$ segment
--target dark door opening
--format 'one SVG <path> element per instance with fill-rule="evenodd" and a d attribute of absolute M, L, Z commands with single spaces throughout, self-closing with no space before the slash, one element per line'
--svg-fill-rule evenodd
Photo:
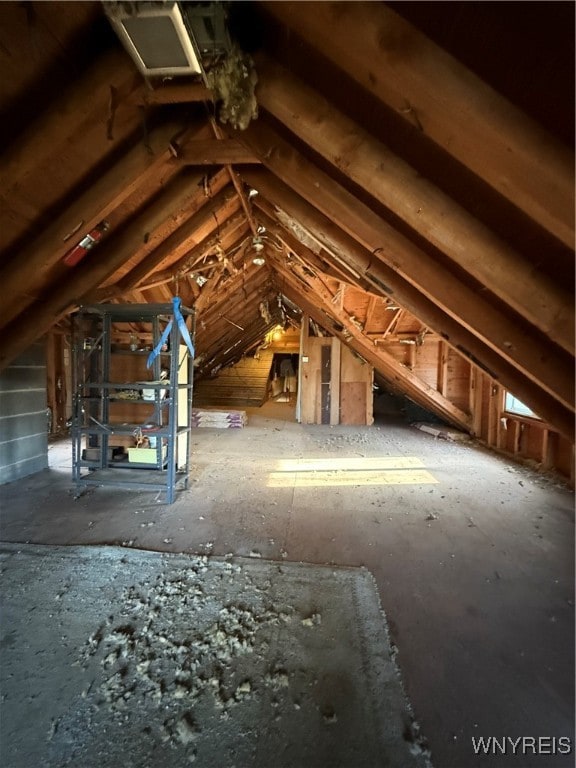
<path fill-rule="evenodd" d="M 277 402 L 286 402 L 294 404 L 296 401 L 297 391 L 299 358 L 299 354 L 275 353 L 271 370 L 271 399 Z"/>

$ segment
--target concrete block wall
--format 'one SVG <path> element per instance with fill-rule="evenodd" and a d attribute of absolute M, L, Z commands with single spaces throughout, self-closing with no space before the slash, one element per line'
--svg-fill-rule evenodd
<path fill-rule="evenodd" d="M 0 374 L 0 484 L 15 481 L 48 467 L 46 380 L 46 362 L 45 345 L 42 340 L 32 346 Z"/>

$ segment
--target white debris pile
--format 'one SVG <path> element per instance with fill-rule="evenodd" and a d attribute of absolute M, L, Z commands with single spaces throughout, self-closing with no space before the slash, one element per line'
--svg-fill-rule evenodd
<path fill-rule="evenodd" d="M 43 545 L 7 545 L 2 566 L 7 619 L 16 634 L 3 650 L 3 692 L 7 721 L 3 734 L 11 768 L 54 766 L 61 768 L 182 768 L 189 765 L 295 768 L 305 765 L 336 765 L 369 768 L 383 764 L 413 768 L 429 766 L 424 742 L 416 731 L 407 742 L 405 724 L 411 716 L 388 639 L 374 579 L 365 569 L 337 568 L 245 557 L 210 558 L 113 547 L 53 547 L 49 558 Z"/>
<path fill-rule="evenodd" d="M 276 634 L 296 619 L 305 627 L 320 625 L 319 613 L 297 613 L 293 606 L 285 603 L 274 605 L 267 596 L 271 582 L 255 580 L 238 565 L 227 560 L 217 564 L 217 572 L 206 578 L 209 562 L 206 556 L 192 559 L 190 566 L 159 574 L 154 582 L 146 581 L 123 590 L 121 615 L 108 617 L 88 639 L 77 662 L 85 668 L 99 666 L 102 680 L 92 694 L 95 712 L 104 708 L 119 720 L 137 705 L 154 706 L 157 715 L 147 728 L 150 735 L 171 746 L 188 748 L 190 760 L 195 756 L 195 744 L 201 732 L 201 716 L 207 707 L 224 719 L 230 718 L 230 709 L 258 697 L 259 702 L 268 695 L 271 708 L 279 706 L 278 693 L 283 693 L 287 707 L 298 707 L 299 694 L 289 700 L 291 672 L 268 659 L 271 643 Z M 234 598 L 223 605 L 216 595 L 214 587 L 221 593 L 223 581 Z"/>

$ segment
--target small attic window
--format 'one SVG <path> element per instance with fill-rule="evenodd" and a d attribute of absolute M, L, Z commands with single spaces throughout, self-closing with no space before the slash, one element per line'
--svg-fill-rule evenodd
<path fill-rule="evenodd" d="M 528 417 L 536 419 L 540 418 L 527 406 L 521 401 L 509 392 L 507 391 L 505 394 L 504 410 L 511 414 Z"/>

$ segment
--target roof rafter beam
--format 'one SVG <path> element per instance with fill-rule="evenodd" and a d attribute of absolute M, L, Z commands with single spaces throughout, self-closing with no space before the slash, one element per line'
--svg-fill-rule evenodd
<path fill-rule="evenodd" d="M 62 280 L 57 291 L 49 290 L 36 305 L 34 312 L 26 312 L 7 326 L 5 333 L 6 341 L 0 349 L 0 370 L 10 363 L 22 350 L 26 349 L 66 313 L 83 302 L 94 287 L 102 283 L 128 260 L 135 255 L 147 253 L 163 240 L 174 225 L 174 211 L 192 205 L 201 192 L 197 183 L 191 183 L 190 176 L 180 174 L 151 205 L 137 216 L 114 237 L 102 242 L 97 258 L 86 259 L 79 264 Z"/>
<path fill-rule="evenodd" d="M 231 218 L 227 224 L 223 227 L 219 236 L 206 238 L 177 262 L 173 264 L 167 269 L 160 272 L 155 272 L 149 276 L 149 281 L 137 284 L 143 289 L 150 288 L 157 284 L 163 283 L 209 267 L 196 266 L 213 251 L 218 247 L 222 248 L 224 252 L 234 249 L 244 236 L 247 228 L 247 224 L 243 215 Z M 238 237 L 238 229 L 242 229 L 242 233 Z"/>
<path fill-rule="evenodd" d="M 146 147 L 141 141 L 133 147 L 27 246 L 19 250 L 8 264 L 0 270 L 0 282 L 5 288 L 1 324 L 5 325 L 34 301 L 49 272 L 56 270 L 54 277 L 62 280 L 69 270 L 58 263 L 71 247 L 103 220 L 108 220 L 113 231 L 116 211 L 136 190 L 148 189 L 150 194 L 168 185 L 170 181 L 182 168 L 180 161 L 174 157 L 173 143 L 184 144 L 190 135 L 202 135 L 205 130 L 204 126 L 187 130 L 183 135 L 181 125 L 169 123 L 150 131 Z"/>
<path fill-rule="evenodd" d="M 522 257 L 465 210 L 364 130 L 336 109 L 321 95 L 268 59 L 260 57 L 258 95 L 259 103 L 316 152 L 396 215 L 410 227 L 496 295 L 529 322 L 574 356 L 574 297 L 562 286 L 557 285 L 543 273 L 537 274 L 527 267 Z"/>
<path fill-rule="evenodd" d="M 269 274 L 263 280 L 252 287 L 243 298 L 232 303 L 224 301 L 218 301 L 217 308 L 211 307 L 211 319 L 205 318 L 204 314 L 199 316 L 199 328 L 197 322 L 197 350 L 201 354 L 210 350 L 211 354 L 207 361 L 200 366 L 200 371 L 204 370 L 209 361 L 218 360 L 219 357 L 229 345 L 231 336 L 234 332 L 226 321 L 222 322 L 225 316 L 231 315 L 239 322 L 245 322 L 251 311 L 253 316 L 260 316 L 257 308 L 260 302 L 268 297 L 272 291 L 272 287 Z M 251 307 L 250 311 L 239 312 L 245 307 Z M 224 329 L 222 333 L 217 332 L 220 328 Z M 205 346 L 205 340 L 210 341 Z"/>
<path fill-rule="evenodd" d="M 208 307 L 204 301 L 200 306 L 199 319 L 205 325 L 210 324 L 222 311 L 233 312 L 237 309 L 248 305 L 251 297 L 261 289 L 261 285 L 269 281 L 270 277 L 268 270 L 263 271 L 255 267 L 252 271 L 242 270 L 230 280 L 225 289 L 220 291 Z M 245 281 L 249 281 L 247 286 Z"/>
<path fill-rule="evenodd" d="M 381 219 L 376 213 L 293 149 L 272 129 L 259 121 L 247 129 L 241 138 L 259 154 L 271 172 L 363 246 L 371 255 L 364 255 L 364 261 L 386 263 L 389 274 L 392 270 L 414 287 L 499 356 L 519 369 L 522 373 L 570 408 L 574 406 L 573 363 L 561 349 L 555 353 L 550 342 L 521 327 L 516 317 L 511 317 L 461 280 L 448 269 Z M 258 189 L 258 183 L 271 186 L 263 168 L 243 169 L 243 175 Z M 494 370 L 494 364 L 486 360 L 485 364 Z M 419 312 L 409 307 L 415 315 Z"/>
<path fill-rule="evenodd" d="M 110 119 L 109 111 L 104 106 L 109 104 L 112 93 L 123 98 L 138 87 L 139 78 L 127 54 L 121 50 L 113 50 L 101 56 L 85 76 L 77 80 L 45 111 L 34 120 L 20 136 L 0 162 L 0 175 L 2 179 L 3 192 L 9 192 L 14 185 L 22 183 L 24 179 L 34 173 L 37 167 L 56 155 L 72 141 L 85 142 L 88 134 L 94 129 L 101 130 L 101 142 L 105 145 L 107 141 L 107 123 Z"/>
<path fill-rule="evenodd" d="M 309 286 L 308 300 L 342 327 L 345 331 L 340 331 L 334 327 L 330 330 L 363 357 L 383 375 L 403 384 L 403 389 L 425 406 L 434 409 L 451 422 L 468 431 L 471 429 L 471 417 L 430 386 L 400 363 L 387 351 L 374 345 L 355 324 L 345 310 L 335 305 L 332 300 L 333 296 L 318 280 L 307 276 L 299 267 L 295 266 L 291 269 L 299 273 Z M 309 312 L 318 322 L 323 323 L 318 310 Z M 292 282 L 287 274 L 287 279 Z"/>
<path fill-rule="evenodd" d="M 574 434 L 574 421 L 572 408 L 564 405 L 530 380 L 445 312 L 434 302 L 426 297 L 391 268 L 380 262 L 343 232 L 331 221 L 271 174 L 261 169 L 251 169 L 243 172 L 244 177 L 265 196 L 308 229 L 322 235 L 326 240 L 331 252 L 335 250 L 372 284 L 372 292 L 379 295 L 390 296 L 427 326 L 435 331 L 457 351 L 506 387 L 561 433 L 573 440 Z"/>
<path fill-rule="evenodd" d="M 227 187 L 228 181 L 226 173 L 220 171 L 211 178 L 210 187 L 211 197 L 207 197 L 203 187 L 202 191 L 198 187 L 185 208 L 179 207 L 175 210 L 175 225 L 164 240 L 158 241 L 155 248 L 148 249 L 141 260 L 132 266 L 126 274 L 115 284 L 95 291 L 90 298 L 93 303 L 108 300 L 114 296 L 123 294 L 134 289 L 157 269 L 167 257 L 176 255 L 181 257 L 197 244 L 195 239 L 203 229 L 210 234 L 218 225 L 217 215 L 222 209 L 229 210 L 235 207 L 234 198 Z"/>
<path fill-rule="evenodd" d="M 364 88 L 390 107 L 402 118 L 421 131 L 529 216 L 571 248 L 574 243 L 574 156 L 529 118 L 419 31 L 382 3 L 318 3 L 312 13 L 303 13 L 300 2 L 266 2 L 265 6 L 270 13 L 311 44 Z"/>

